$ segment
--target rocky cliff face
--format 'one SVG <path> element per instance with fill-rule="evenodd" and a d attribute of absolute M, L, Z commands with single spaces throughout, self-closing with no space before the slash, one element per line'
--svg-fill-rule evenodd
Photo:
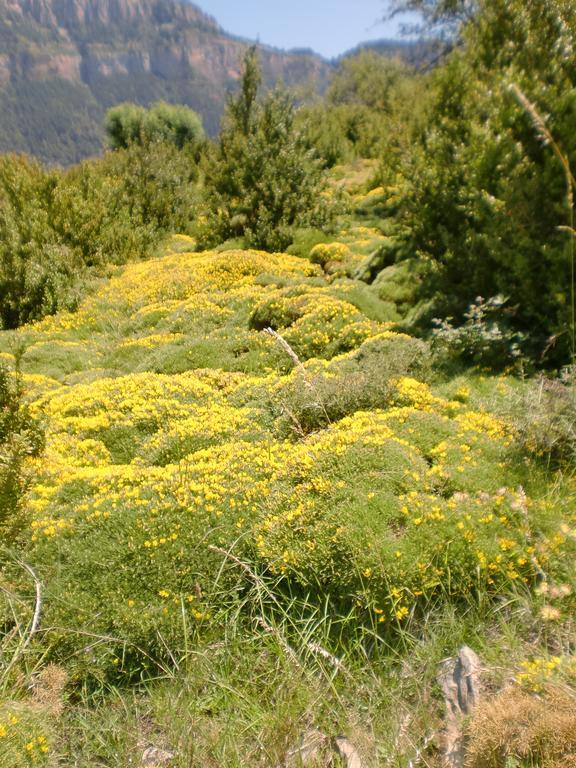
<path fill-rule="evenodd" d="M 180 0 L 0 0 L 0 151 L 25 147 L 38 153 L 38 137 L 42 132 L 41 126 L 19 127 L 24 133 L 23 141 L 9 140 L 6 126 L 18 124 L 24 114 L 33 120 L 39 106 L 30 102 L 31 94 L 39 94 L 43 113 L 48 108 L 52 122 L 65 119 L 64 134 L 71 120 L 70 104 L 73 100 L 82 122 L 88 112 L 101 116 L 109 105 L 125 100 L 146 104 L 159 98 L 187 104 L 201 113 L 208 131 L 215 133 L 227 92 L 239 78 L 241 60 L 248 43 L 227 35 L 213 19 L 193 4 Z M 329 74 L 329 65 L 320 58 L 305 54 L 289 54 L 261 46 L 261 58 L 265 77 L 269 84 L 279 79 L 290 85 L 307 82 L 321 88 Z M 61 149 L 51 154 L 44 149 L 39 153 L 44 159 L 73 162 L 98 150 L 99 139 L 79 142 L 71 138 L 64 143 L 68 148 L 62 157 Z M 41 83 L 46 85 L 45 92 L 57 91 L 59 103 L 55 112 L 42 96 Z M 93 126 L 92 134 L 99 137 L 99 127 Z"/>

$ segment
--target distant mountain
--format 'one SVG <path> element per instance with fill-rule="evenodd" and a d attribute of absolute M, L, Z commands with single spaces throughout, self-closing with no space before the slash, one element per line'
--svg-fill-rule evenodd
<path fill-rule="evenodd" d="M 192 4 L 181 0 L 0 0 L 0 152 L 18 151 L 31 153 L 50 163 L 69 164 L 100 152 L 103 140 L 102 121 L 107 107 L 122 101 L 132 101 L 145 105 L 159 99 L 189 105 L 201 114 L 207 132 L 216 133 L 227 93 L 239 79 L 241 60 L 249 42 L 226 34 L 214 19 Z M 280 79 L 288 85 L 309 85 L 315 89 L 324 87 L 331 70 L 331 64 L 311 52 L 285 52 L 259 45 L 265 79 L 270 84 Z"/>
<path fill-rule="evenodd" d="M 364 42 L 341 55 L 336 61 L 356 55 L 364 50 L 369 50 L 384 56 L 399 57 L 408 63 L 417 66 L 427 66 L 434 62 L 438 56 L 440 51 L 438 41 L 432 40 L 425 40 L 388 39 L 384 38 L 377 40 Z"/>

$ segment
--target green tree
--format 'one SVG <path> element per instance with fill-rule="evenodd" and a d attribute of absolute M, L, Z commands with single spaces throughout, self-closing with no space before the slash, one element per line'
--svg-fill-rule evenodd
<path fill-rule="evenodd" d="M 426 100 L 421 86 L 422 76 L 412 71 L 410 67 L 400 60 L 370 51 L 363 51 L 355 56 L 344 59 L 335 72 L 329 85 L 325 99 L 300 110 L 297 115 L 298 124 L 312 146 L 318 153 L 326 167 L 350 161 L 356 158 L 377 158 L 385 155 L 388 166 L 401 146 L 403 148 L 415 122 L 419 120 Z"/>
<path fill-rule="evenodd" d="M 319 163 L 315 161 L 302 135 L 296 128 L 294 107 L 288 95 L 278 90 L 269 93 L 261 102 L 257 99 L 262 78 L 256 50 L 252 48 L 246 54 L 240 90 L 228 103 L 219 139 L 207 161 L 204 171 L 205 183 L 205 223 L 200 234 L 201 243 L 212 246 L 233 237 L 243 237 L 247 246 L 280 251 L 291 243 L 294 228 L 312 224 L 319 225 L 328 219 L 328 206 L 322 194 L 323 178 Z"/>
<path fill-rule="evenodd" d="M 539 357 L 547 347 L 548 360 L 567 361 L 570 317 L 570 239 L 560 228 L 568 223 L 565 176 L 556 156 L 541 140 L 530 116 L 512 99 L 507 86 L 516 82 L 543 115 L 548 115 L 550 132 L 574 166 L 576 139 L 574 131 L 576 68 L 573 52 L 576 39 L 576 8 L 571 0 L 536 0 L 528 4 L 515 0 L 481 0 L 477 13 L 462 31 L 463 44 L 433 76 L 434 97 L 428 123 L 419 141 L 404 161 L 404 219 L 413 251 L 426 258 L 432 277 L 425 285 L 426 294 L 434 299 L 434 313 L 461 318 L 477 296 L 490 297 L 500 294 L 508 297 L 509 317 L 515 328 L 529 336 L 533 354 Z"/>
<path fill-rule="evenodd" d="M 457 35 L 462 26 L 467 23 L 476 15 L 480 4 L 480 0 L 389 0 L 389 10 L 386 18 L 390 19 L 403 14 L 417 14 L 422 21 L 413 25 L 416 29 L 429 35 L 434 34 L 444 37 L 452 38 Z"/>
<path fill-rule="evenodd" d="M 399 59 L 377 54 L 373 51 L 365 50 L 352 57 L 345 58 L 340 64 L 328 87 L 326 98 L 329 104 L 338 105 L 354 105 L 363 106 L 381 112 L 390 111 L 393 100 L 393 95 L 401 80 L 408 75 L 409 67 Z"/>
<path fill-rule="evenodd" d="M 132 144 L 141 144 L 157 142 L 168 143 L 180 149 L 187 145 L 197 143 L 203 139 L 204 135 L 201 119 L 192 109 L 182 105 L 173 105 L 160 101 L 153 104 L 149 109 L 130 103 L 124 103 L 111 108 L 106 113 L 105 128 L 109 144 L 112 149 L 128 148 Z"/>
<path fill-rule="evenodd" d="M 35 161 L 22 157 L 9 155 L 0 158 L 0 322 L 3 327 L 12 328 L 56 310 L 59 306 L 66 306 L 70 289 L 76 274 L 81 268 L 81 263 L 76 254 L 57 236 L 52 227 L 50 215 L 54 191 L 58 183 L 59 175 L 57 171 L 47 170 Z"/>
<path fill-rule="evenodd" d="M 35 161 L 19 156 L 0 157 L 0 326 L 13 328 L 61 309 L 74 309 L 95 275 L 105 272 L 107 263 L 120 264 L 150 256 L 167 232 L 190 232 L 196 211 L 198 167 L 195 144 L 179 149 L 171 142 L 156 141 L 130 145 L 65 171 L 45 168 Z"/>

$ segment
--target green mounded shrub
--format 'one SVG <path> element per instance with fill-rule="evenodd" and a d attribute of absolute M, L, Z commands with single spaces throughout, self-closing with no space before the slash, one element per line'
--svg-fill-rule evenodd
<path fill-rule="evenodd" d="M 325 267 L 331 262 L 339 262 L 346 258 L 349 254 L 349 247 L 342 243 L 320 243 L 311 249 L 309 256 L 311 262 Z"/>
<path fill-rule="evenodd" d="M 408 259 L 384 268 L 377 276 L 372 285 L 373 289 L 381 301 L 391 303 L 395 306 L 400 317 L 410 319 L 418 314 L 418 307 L 421 297 L 421 287 L 426 278 L 429 266 L 416 259 Z"/>
<path fill-rule="evenodd" d="M 311 228 L 295 229 L 293 235 L 293 242 L 287 249 L 287 253 L 304 258 L 308 258 L 311 250 L 318 244 L 329 241 L 330 237 L 324 230 Z"/>
<path fill-rule="evenodd" d="M 357 411 L 387 407 L 393 394 L 395 380 L 402 375 L 412 375 L 426 379 L 430 373 L 430 352 L 425 342 L 402 334 L 385 332 L 378 337 L 367 340 L 354 351 L 328 362 L 312 361 L 303 368 L 293 372 L 288 380 L 280 383 L 275 392 L 275 397 L 283 413 L 278 417 L 277 426 L 283 433 L 306 434 L 325 427 L 331 423 Z"/>
<path fill-rule="evenodd" d="M 411 616 L 417 616 L 439 601 L 466 604 L 535 581 L 537 574 L 534 565 L 532 536 L 555 529 L 547 509 L 528 502 L 522 490 L 512 491 L 500 486 L 509 479 L 501 467 L 507 451 L 506 440 L 488 421 L 475 423 L 471 415 L 446 419 L 451 448 L 440 443 L 425 456 L 409 439 L 418 421 L 398 435 L 398 420 L 410 415 L 414 405 L 396 411 L 361 411 L 304 440 L 278 474 L 277 486 L 264 505 L 255 528 L 255 552 L 268 567 L 309 594 L 332 597 L 338 605 L 357 611 L 360 621 L 393 631 Z M 443 471 L 457 478 L 452 486 L 443 484 Z M 493 478 L 485 478 L 485 470 L 494 465 Z M 537 558 L 545 558 L 543 545 Z"/>
<path fill-rule="evenodd" d="M 134 462 L 129 477 L 107 473 L 105 481 L 97 472 L 79 484 L 77 480 L 62 484 L 56 503 L 63 522 L 56 528 L 45 524 L 36 528 L 32 553 L 41 575 L 51 587 L 43 606 L 44 621 L 55 628 L 47 639 L 52 656 L 69 659 L 76 679 L 136 678 L 141 675 L 156 674 L 163 665 L 171 665 L 197 638 L 218 636 L 222 628 L 212 622 L 213 613 L 241 589 L 243 572 L 225 562 L 211 547 L 227 547 L 239 538 L 254 515 L 258 499 L 279 459 L 280 450 L 264 444 L 235 441 L 197 452 L 175 465 L 152 467 Z M 96 643 L 89 654 L 85 654 L 86 637 L 83 633 L 108 637 L 110 642 Z M 201 422 L 195 426 L 200 440 Z"/>
<path fill-rule="evenodd" d="M 249 327 L 256 330 L 262 330 L 269 327 L 275 330 L 286 329 L 308 312 L 311 306 L 325 295 L 322 291 L 315 291 L 307 286 L 292 286 L 278 290 L 269 297 L 256 304 L 250 313 L 249 322 Z"/>

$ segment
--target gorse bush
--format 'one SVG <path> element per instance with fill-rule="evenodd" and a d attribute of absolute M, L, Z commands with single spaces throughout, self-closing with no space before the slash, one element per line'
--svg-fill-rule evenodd
<path fill-rule="evenodd" d="M 489 391 L 470 404 L 471 388 L 445 395 L 433 385 L 428 343 L 397 332 L 377 317 L 382 310 L 370 287 L 355 281 L 331 282 L 309 259 L 252 251 L 173 253 L 127 267 L 85 300 L 75 314 L 63 314 L 15 332 L 28 347 L 22 365 L 35 390 L 30 409 L 48 423 L 47 447 L 26 496 L 32 521 L 22 537 L 27 559 L 48 587 L 42 621 L 54 629 L 39 641 L 56 662 L 68 661 L 74 681 L 125 681 L 165 671 L 197 644 L 223 637 L 231 609 L 249 621 L 260 615 L 260 604 L 244 602 L 254 580 L 227 552 L 274 585 L 275 610 L 287 610 L 295 598 L 304 601 L 311 616 L 322 607 L 336 618 L 353 615 L 354 629 L 394 644 L 438 607 L 468 606 L 531 587 L 540 568 L 560 579 L 575 542 L 563 532 L 564 517 L 537 484 L 518 490 L 526 481 L 525 453 L 520 455 L 513 420 L 491 414 L 484 405 L 502 383 L 488 380 L 473 387 Z M 298 366 L 280 343 L 257 329 L 272 323 L 303 361 Z M 85 653 L 86 635 L 108 638 Z"/>

